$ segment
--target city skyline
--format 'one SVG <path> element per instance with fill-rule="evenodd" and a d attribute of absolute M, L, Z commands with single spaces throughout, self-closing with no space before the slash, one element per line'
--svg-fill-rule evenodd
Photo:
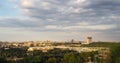
<path fill-rule="evenodd" d="M 43 40 L 47 40 L 64 41 L 73 39 L 83 41 L 85 41 L 87 36 L 93 37 L 93 40 L 96 41 L 111 41 L 109 42 L 116 41 L 120 41 L 120 20 L 119 22 L 120 18 L 120 1 L 118 0 L 75 0 L 2 0 L 0 3 L 0 41 L 26 41 Z"/>

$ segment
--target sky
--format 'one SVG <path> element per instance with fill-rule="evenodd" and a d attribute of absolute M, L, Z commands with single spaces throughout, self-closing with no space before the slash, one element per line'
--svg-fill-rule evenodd
<path fill-rule="evenodd" d="M 94 37 L 93 38 L 93 40 L 96 41 L 120 41 L 120 0 L 1 0 L 0 3 L 0 41 L 28 41 L 47 40 L 64 41 L 73 39 L 76 40 L 85 41 L 88 36 Z"/>

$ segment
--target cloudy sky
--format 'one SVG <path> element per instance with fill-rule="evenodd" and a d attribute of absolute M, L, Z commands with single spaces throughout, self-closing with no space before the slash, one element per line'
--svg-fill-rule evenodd
<path fill-rule="evenodd" d="M 64 41 L 73 39 L 78 40 L 85 41 L 87 36 L 92 36 L 95 41 L 120 41 L 120 0 L 1 0 L 0 3 L 0 41 L 17 41 L 36 40 L 59 40 Z"/>

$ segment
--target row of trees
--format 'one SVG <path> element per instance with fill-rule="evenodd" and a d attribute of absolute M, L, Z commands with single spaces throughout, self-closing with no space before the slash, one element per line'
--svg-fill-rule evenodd
<path fill-rule="evenodd" d="M 117 45 L 111 48 L 111 61 L 110 59 L 111 63 L 120 63 L 120 44 L 118 45 Z"/>
<path fill-rule="evenodd" d="M 79 53 L 75 51 L 69 50 L 63 50 L 59 49 L 49 50 L 48 52 L 44 52 L 36 50 L 36 51 L 27 52 L 27 51 L 23 49 L 18 49 L 20 48 L 16 49 L 15 49 L 11 48 L 13 49 L 2 50 L 0 54 L 1 56 L 0 55 L 1 59 L 0 57 L 0 63 L 83 63 L 91 61 L 93 62 L 95 61 L 95 57 L 94 59 L 95 55 L 99 54 L 96 52 L 85 52 Z M 7 60 L 5 59 L 9 57 L 14 59 L 15 58 L 23 58 L 20 60 Z"/>
<path fill-rule="evenodd" d="M 94 59 L 95 55 L 99 54 L 96 52 L 85 52 L 79 53 L 75 51 L 68 50 L 54 49 L 55 50 L 51 50 L 47 52 L 38 51 L 28 52 L 27 51 L 28 54 L 29 55 L 22 60 L 19 61 L 23 63 L 28 63 L 26 62 L 31 63 L 83 63 L 91 61 L 93 61 L 91 62 L 95 61 L 95 57 Z"/>
<path fill-rule="evenodd" d="M 110 56 L 109 56 L 110 58 L 106 60 L 103 60 L 98 57 L 98 53 L 97 51 L 91 52 L 83 52 L 79 53 L 75 51 L 71 50 L 66 50 L 56 49 L 50 50 L 47 52 L 37 51 L 39 50 L 28 52 L 26 48 L 13 48 L 7 49 L 1 48 L 0 51 L 0 63 L 84 63 L 88 62 L 99 63 L 120 63 L 120 43 L 92 43 L 94 44 L 86 45 L 82 45 L 84 48 L 84 46 L 87 47 L 109 47 L 110 49 Z M 7 59 L 12 58 L 9 60 Z"/>
<path fill-rule="evenodd" d="M 26 55 L 25 52 L 26 54 L 27 49 L 19 48 L 9 48 L 11 49 L 7 48 L 1 48 L 0 51 L 0 57 L 5 58 L 12 58 L 16 57 L 19 58 L 27 56 Z"/>
<path fill-rule="evenodd" d="M 88 45 L 81 45 L 84 47 L 109 47 L 110 49 L 110 58 L 112 59 L 109 59 L 109 63 L 120 63 L 120 41 L 119 43 L 109 42 L 94 42 L 96 43 L 92 43 Z"/>

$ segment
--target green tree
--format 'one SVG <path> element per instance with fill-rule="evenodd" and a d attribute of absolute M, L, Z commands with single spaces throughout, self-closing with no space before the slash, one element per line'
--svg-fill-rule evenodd
<path fill-rule="evenodd" d="M 64 63 L 78 63 L 77 59 L 74 53 L 66 53 L 63 58 Z"/>
<path fill-rule="evenodd" d="M 0 63 L 8 63 L 7 60 L 3 59 L 5 58 L 0 58 Z"/>
<path fill-rule="evenodd" d="M 58 58 L 52 57 L 54 58 L 50 58 L 45 62 L 48 63 L 59 63 L 60 60 Z"/>

